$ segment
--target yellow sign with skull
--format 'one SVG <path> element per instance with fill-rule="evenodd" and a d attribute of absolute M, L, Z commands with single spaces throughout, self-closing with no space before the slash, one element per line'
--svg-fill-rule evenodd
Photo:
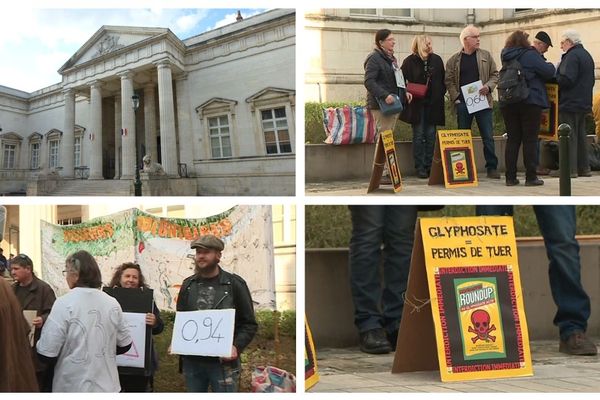
<path fill-rule="evenodd" d="M 421 218 L 420 223 L 428 285 L 433 316 L 439 364 L 442 381 L 451 381 L 526 376 L 533 375 L 527 327 L 522 297 L 515 235 L 512 217 L 484 217 L 438 218 Z"/>

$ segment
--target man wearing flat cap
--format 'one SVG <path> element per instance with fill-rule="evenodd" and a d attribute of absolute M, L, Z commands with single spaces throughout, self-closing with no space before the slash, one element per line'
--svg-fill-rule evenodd
<path fill-rule="evenodd" d="M 186 383 L 187 392 L 208 392 L 209 386 L 213 392 L 238 392 L 241 369 L 240 355 L 253 338 L 258 328 L 255 318 L 252 299 L 246 282 L 239 276 L 223 270 L 219 265 L 222 252 L 225 246 L 221 239 L 213 235 L 205 235 L 191 241 L 191 248 L 195 250 L 195 274 L 185 279 L 181 286 L 177 301 L 177 311 L 190 311 L 214 309 L 235 309 L 234 337 L 231 357 L 185 356 L 181 357 L 182 368 Z"/>

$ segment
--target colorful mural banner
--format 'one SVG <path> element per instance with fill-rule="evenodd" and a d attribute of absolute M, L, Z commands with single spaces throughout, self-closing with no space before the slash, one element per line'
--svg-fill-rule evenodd
<path fill-rule="evenodd" d="M 69 291 L 62 273 L 66 256 L 80 250 L 86 250 L 95 257 L 101 269 L 103 283 L 108 285 L 116 267 L 125 262 L 139 263 L 148 285 L 155 290 L 155 301 L 160 309 L 175 310 L 177 293 L 183 280 L 194 273 L 194 252 L 190 247 L 190 242 L 201 235 L 212 234 L 221 238 L 225 245 L 220 265 L 226 270 L 237 274 L 246 280 L 258 308 L 275 308 L 274 257 L 271 206 L 236 206 L 219 214 L 204 218 L 194 219 L 157 217 L 137 209 L 133 209 L 97 218 L 81 224 L 62 226 L 42 221 L 42 276 L 52 287 L 59 296 Z"/>
<path fill-rule="evenodd" d="M 522 297 L 515 235 L 512 217 L 488 217 L 437 218 L 421 218 L 420 225 L 426 270 L 435 328 L 439 365 L 442 381 L 500 378 L 533 375 L 527 327 Z"/>

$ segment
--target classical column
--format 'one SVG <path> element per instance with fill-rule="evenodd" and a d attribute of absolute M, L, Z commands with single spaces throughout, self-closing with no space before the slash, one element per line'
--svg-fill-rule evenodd
<path fill-rule="evenodd" d="M 179 145 L 179 158 L 180 162 L 186 164 L 188 176 L 194 176 L 194 166 L 193 162 L 195 154 L 200 154 L 199 141 L 194 139 L 192 134 L 191 119 L 192 114 L 196 115 L 192 110 L 190 102 L 190 97 L 188 87 L 187 74 L 181 74 L 175 77 L 176 88 L 177 96 L 176 100 L 177 108 L 178 128 L 179 142 L 187 145 Z M 195 158 L 201 158 L 200 156 Z"/>
<path fill-rule="evenodd" d="M 122 120 L 121 113 L 122 115 L 121 104 L 121 95 L 115 95 L 115 134 L 115 174 L 114 179 L 119 179 L 121 172 L 120 168 L 122 160 L 120 154 L 120 149 L 122 145 L 121 138 L 121 124 Z"/>
<path fill-rule="evenodd" d="M 91 91 L 90 102 L 90 128 L 89 137 L 90 141 L 89 156 L 89 179 L 103 179 L 102 157 L 103 159 L 102 144 L 102 82 L 98 81 L 91 82 L 90 91 Z"/>
<path fill-rule="evenodd" d="M 161 163 L 167 175 L 174 176 L 178 175 L 177 162 L 177 149 L 176 142 L 174 106 L 172 74 L 170 64 L 166 59 L 157 63 L 158 75 L 159 111 L 160 123 L 161 151 Z"/>
<path fill-rule="evenodd" d="M 62 175 L 66 178 L 74 178 L 74 140 L 75 118 L 75 92 L 71 89 L 67 89 L 63 91 L 64 99 L 64 116 L 63 135 L 61 143 L 61 155 Z"/>
<path fill-rule="evenodd" d="M 121 112 L 122 116 L 121 129 L 123 129 L 122 144 L 122 150 L 121 179 L 133 180 L 136 160 L 135 153 L 136 148 L 135 137 L 135 115 L 131 99 L 134 93 L 133 88 L 133 74 L 130 70 L 119 74 L 121 81 Z"/>
<path fill-rule="evenodd" d="M 149 83 L 144 88 L 144 113 L 145 135 L 145 153 L 151 156 L 152 161 L 158 162 L 157 144 L 156 137 L 156 102 L 154 88 L 155 90 L 155 83 Z"/>

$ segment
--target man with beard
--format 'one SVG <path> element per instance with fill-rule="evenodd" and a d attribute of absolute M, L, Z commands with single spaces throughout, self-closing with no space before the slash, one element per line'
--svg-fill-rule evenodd
<path fill-rule="evenodd" d="M 224 271 L 219 265 L 224 245 L 222 240 L 213 235 L 204 235 L 191 242 L 191 248 L 195 250 L 195 274 L 185 279 L 180 289 L 177 302 L 177 311 L 190 311 L 214 309 L 235 309 L 234 336 L 231 357 L 187 356 L 181 356 L 182 367 L 188 392 L 207 392 L 209 387 L 214 392 L 238 392 L 241 369 L 240 355 L 253 338 L 258 328 L 255 318 L 252 299 L 246 282 L 237 275 Z"/>

